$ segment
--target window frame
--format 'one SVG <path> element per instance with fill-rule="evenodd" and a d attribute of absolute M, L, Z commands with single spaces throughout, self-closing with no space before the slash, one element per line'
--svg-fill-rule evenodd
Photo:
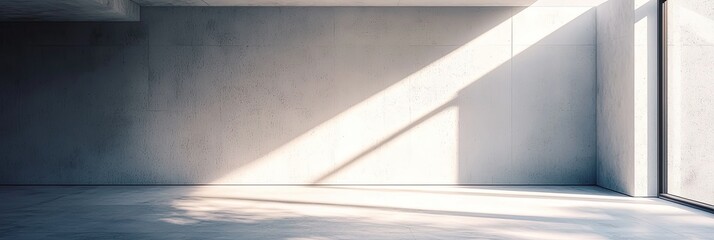
<path fill-rule="evenodd" d="M 659 169 L 658 184 L 658 197 L 662 199 L 691 207 L 712 213 L 714 213 L 714 206 L 704 203 L 670 194 L 667 191 L 667 100 L 667 11 L 667 0 L 658 0 L 658 24 L 657 28 L 658 34 L 658 75 L 658 109 L 659 113 L 658 120 L 658 165 Z"/>

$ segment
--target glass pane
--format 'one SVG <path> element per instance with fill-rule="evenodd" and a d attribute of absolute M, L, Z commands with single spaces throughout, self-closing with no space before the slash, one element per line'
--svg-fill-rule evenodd
<path fill-rule="evenodd" d="M 714 68 L 712 64 L 714 60 L 714 0 L 671 0 L 666 2 L 666 27 L 667 49 L 666 53 L 667 101 L 667 193 L 709 204 L 714 206 Z"/>

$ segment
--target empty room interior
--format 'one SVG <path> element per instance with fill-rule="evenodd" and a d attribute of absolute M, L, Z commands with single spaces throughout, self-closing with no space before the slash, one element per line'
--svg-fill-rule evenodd
<path fill-rule="evenodd" d="M 0 239 L 522 239 L 714 239 L 714 0 L 62 0 L 0 0 Z"/>

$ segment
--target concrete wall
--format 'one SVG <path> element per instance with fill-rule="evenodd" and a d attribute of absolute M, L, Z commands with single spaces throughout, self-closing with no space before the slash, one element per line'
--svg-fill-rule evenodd
<path fill-rule="evenodd" d="M 482 8 L 143 8 L 140 23 L 0 23 L 0 68 L 2 79 L 0 83 L 0 183 L 98 184 L 133 183 L 379 183 L 590 184 L 595 182 L 596 146 L 595 10 L 588 7 L 486 7 Z"/>
<path fill-rule="evenodd" d="M 597 7 L 597 184 L 601 186 L 633 196 L 656 196 L 657 192 L 657 40 L 657 0 L 610 0 Z"/>
<path fill-rule="evenodd" d="M 714 181 L 714 124 L 714 75 L 714 69 L 711 65 L 714 59 L 714 2 L 703 0 L 679 0 L 667 2 L 668 23 L 667 40 L 667 111 L 668 118 L 667 127 L 667 192 L 679 196 L 714 205 L 714 189 L 711 185 Z"/>

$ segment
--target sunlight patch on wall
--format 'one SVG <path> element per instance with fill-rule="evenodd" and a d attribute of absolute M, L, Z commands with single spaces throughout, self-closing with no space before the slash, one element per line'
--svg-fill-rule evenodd
<path fill-rule="evenodd" d="M 634 188 L 634 195 L 641 196 L 650 196 L 656 193 L 656 165 L 657 146 L 656 132 L 657 96 L 656 43 L 657 33 L 656 26 L 652 24 L 652 20 L 656 18 L 656 1 L 648 0 L 637 0 L 634 5 L 635 18 L 640 17 L 634 21 L 634 95 Z"/>
<path fill-rule="evenodd" d="M 297 184 L 332 183 L 371 184 L 408 183 L 451 184 L 458 183 L 458 109 L 454 100 L 460 91 L 509 61 L 513 57 L 592 8 L 562 8 L 543 20 L 536 16 L 535 9 L 525 9 L 476 38 L 405 78 L 270 152 L 213 182 L 218 183 L 251 184 L 273 184 L 286 183 Z M 513 19 L 522 16 L 524 20 L 536 22 L 527 29 L 523 29 L 523 38 L 513 35 Z M 517 44 L 514 39 L 522 39 Z"/>
<path fill-rule="evenodd" d="M 648 61 L 645 60 L 648 58 L 648 50 L 646 44 L 647 32 L 647 15 L 635 23 L 635 32 L 644 30 L 646 34 L 634 34 L 635 41 L 634 54 L 634 107 L 635 111 L 634 124 L 634 143 L 635 168 L 634 166 L 635 191 L 644 194 L 643 188 L 647 186 L 646 178 L 648 166 L 649 152 L 647 147 L 648 135 L 648 87 Z M 637 43 L 645 41 L 645 47 Z"/>

